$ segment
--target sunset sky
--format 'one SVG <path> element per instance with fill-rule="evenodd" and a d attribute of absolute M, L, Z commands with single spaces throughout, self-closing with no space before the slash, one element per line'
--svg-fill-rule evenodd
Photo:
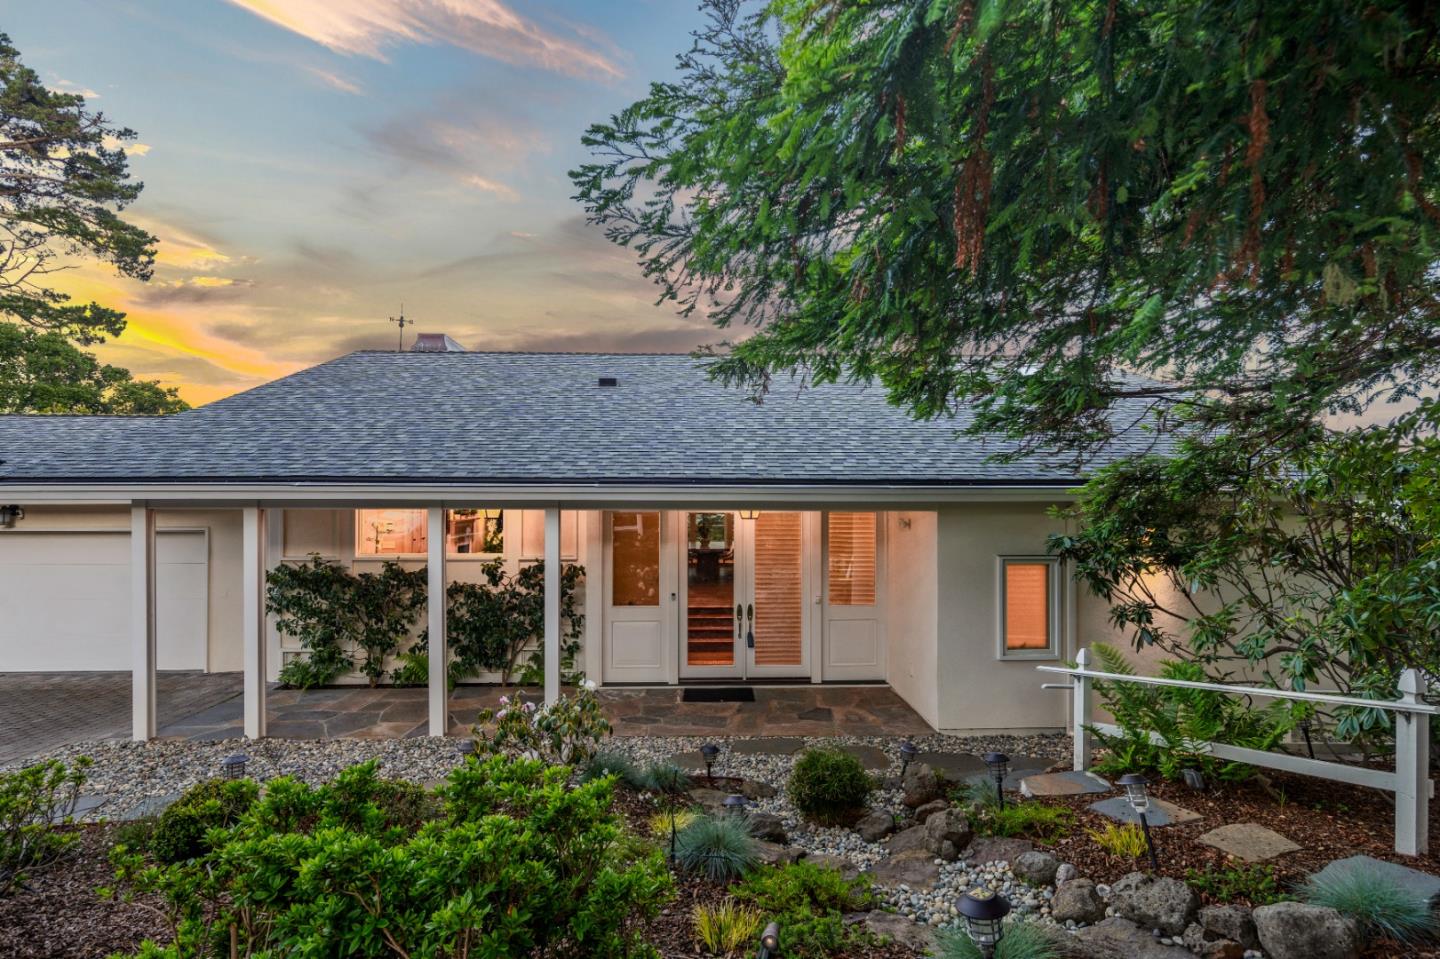
<path fill-rule="evenodd" d="M 131 167 L 146 189 L 128 215 L 160 238 L 157 270 L 148 284 L 127 280 L 91 263 L 65 274 L 61 289 L 129 312 L 129 330 L 99 351 L 104 359 L 178 388 L 197 405 L 358 348 L 394 349 L 399 307 L 425 332 L 447 332 L 471 349 L 688 349 L 719 337 L 701 318 L 682 320 L 662 306 L 627 252 L 612 246 L 584 221 L 565 173 L 585 158 L 578 139 L 584 128 L 638 98 L 651 80 L 668 77 L 700 14 L 689 0 L 190 0 L 51 0 L 8 4 L 1 28 L 48 85 L 89 97 L 89 106 L 137 132 Z"/>

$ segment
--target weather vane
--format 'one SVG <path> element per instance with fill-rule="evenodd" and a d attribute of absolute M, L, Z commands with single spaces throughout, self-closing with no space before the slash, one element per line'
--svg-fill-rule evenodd
<path fill-rule="evenodd" d="M 399 333 L 397 351 L 403 352 L 403 330 L 407 324 L 413 325 L 413 321 L 408 320 L 403 313 L 403 301 L 400 308 L 400 315 L 397 317 L 389 317 L 390 322 L 398 323 Z"/>

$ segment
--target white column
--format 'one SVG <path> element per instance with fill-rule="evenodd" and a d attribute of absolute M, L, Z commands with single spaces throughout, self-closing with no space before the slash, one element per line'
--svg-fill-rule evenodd
<path fill-rule="evenodd" d="M 1429 763 L 1429 715 L 1422 713 L 1397 712 L 1395 730 L 1396 779 L 1395 822 L 1395 848 L 1398 853 L 1414 856 L 1428 853 L 1428 817 L 1430 794 Z M 1408 669 L 1402 672 L 1399 685 L 1401 703 L 1419 703 L 1426 687 L 1415 669 Z"/>
<path fill-rule="evenodd" d="M 545 508 L 544 535 L 544 680 L 545 703 L 549 704 L 557 701 L 560 695 L 560 670 L 561 544 L 560 511 L 557 507 Z"/>
<path fill-rule="evenodd" d="M 247 506 L 242 509 L 242 609 L 244 692 L 244 733 L 247 738 L 262 738 L 267 735 L 267 644 L 264 602 L 265 575 L 266 511 L 258 506 Z"/>
<path fill-rule="evenodd" d="M 132 736 L 137 741 L 146 741 L 156 736 L 156 669 L 155 510 L 136 504 L 131 507 L 131 558 Z"/>
<path fill-rule="evenodd" d="M 444 508 L 433 507 L 428 510 L 427 619 L 429 641 L 428 664 L 428 714 L 429 736 L 447 736 L 449 726 L 447 669 L 448 663 L 447 621 L 446 525 Z"/>
<path fill-rule="evenodd" d="M 1088 677 L 1072 676 L 1073 691 L 1072 696 L 1072 729 L 1074 750 L 1073 767 L 1075 771 L 1085 771 L 1090 767 L 1092 745 L 1090 733 L 1086 727 L 1090 720 L 1091 681 Z M 1089 670 L 1091 657 L 1088 648 L 1081 648 L 1076 654 L 1076 662 L 1079 669 Z"/>

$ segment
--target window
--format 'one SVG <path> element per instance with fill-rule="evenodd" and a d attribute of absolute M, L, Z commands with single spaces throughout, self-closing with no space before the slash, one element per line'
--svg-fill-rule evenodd
<path fill-rule="evenodd" d="M 876 602 L 876 515 L 872 513 L 836 513 L 829 513 L 827 522 L 829 603 L 836 606 L 873 606 Z"/>
<path fill-rule="evenodd" d="M 361 557 L 371 556 L 426 555 L 428 548 L 428 511 L 423 509 L 367 509 L 356 511 L 356 556 Z M 504 552 L 504 513 L 498 509 L 471 508 L 447 511 L 446 547 L 448 555 L 498 555 Z"/>
<path fill-rule="evenodd" d="M 520 556 L 522 560 L 544 559 L 544 510 L 525 510 L 517 513 L 520 539 Z M 561 559 L 568 561 L 578 558 L 578 511 L 561 510 Z"/>
<path fill-rule="evenodd" d="M 453 555 L 488 554 L 500 554 L 504 552 L 504 512 L 495 509 L 469 508 L 449 511 L 447 515 L 447 553 Z"/>
<path fill-rule="evenodd" d="M 660 597 L 660 512 L 615 512 L 610 514 L 612 550 L 612 605 L 616 607 L 658 606 Z"/>
<path fill-rule="evenodd" d="M 387 509 L 357 510 L 356 556 L 375 556 L 405 554 L 425 554 L 427 550 L 427 510 Z"/>
<path fill-rule="evenodd" d="M 1000 654 L 1002 658 L 1054 658 L 1059 655 L 1057 621 L 1059 579 L 1057 561 L 1046 558 L 1002 558 L 1000 562 Z"/>

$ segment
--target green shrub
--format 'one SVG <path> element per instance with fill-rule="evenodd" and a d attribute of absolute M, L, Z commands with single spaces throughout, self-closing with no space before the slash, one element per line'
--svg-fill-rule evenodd
<path fill-rule="evenodd" d="M 517 670 L 522 684 L 543 682 L 543 644 L 539 642 L 544 632 L 544 562 L 524 564 L 513 576 L 506 571 L 503 561 L 495 560 L 481 565 L 484 582 L 455 582 L 447 587 L 447 638 L 453 659 L 449 673 L 456 680 L 486 672 L 499 672 L 504 685 L 509 685 Z M 561 681 L 572 684 L 583 678 L 574 670 L 574 659 L 579 651 L 584 622 L 576 593 L 584 577 L 584 567 L 574 564 L 563 564 L 561 574 Z"/>
<path fill-rule="evenodd" d="M 820 959 L 842 951 L 860 949 L 875 942 L 875 937 L 860 925 L 846 924 L 843 917 L 847 913 L 869 908 L 873 902 L 869 877 L 864 875 L 848 881 L 837 871 L 801 861 L 755 872 L 733 888 L 733 894 L 738 901 L 752 905 L 766 918 L 779 923 L 784 956 L 800 959 Z"/>
<path fill-rule="evenodd" d="M 1357 921 L 1369 936 L 1385 936 L 1407 944 L 1436 934 L 1436 924 L 1427 899 L 1406 888 L 1388 874 L 1373 867 L 1359 866 L 1331 876 L 1312 875 L 1300 890 L 1302 898 L 1313 905 L 1327 906 Z"/>
<path fill-rule="evenodd" d="M 1290 898 L 1282 890 L 1273 866 L 1263 864 L 1229 866 L 1204 870 L 1187 870 L 1186 882 L 1198 891 L 1219 902 L 1231 902 L 1237 900 L 1246 900 L 1256 906 L 1270 904 Z"/>
<path fill-rule="evenodd" d="M 473 728 L 477 754 L 537 758 L 549 764 L 576 765 L 584 763 L 597 749 L 604 736 L 609 735 L 612 727 L 604 715 L 592 682 L 586 681 L 573 695 L 561 695 L 553 704 L 541 705 L 504 696 L 500 697 L 498 709 L 482 709 Z"/>
<path fill-rule="evenodd" d="M 159 815 L 150 815 L 119 824 L 112 833 L 112 845 L 122 845 L 130 850 L 143 852 L 148 850 L 159 820 Z"/>
<path fill-rule="evenodd" d="M 379 573 L 355 573 L 343 565 L 314 556 L 307 562 L 277 565 L 266 574 L 266 611 L 276 616 L 276 627 L 282 634 L 298 639 L 309 655 L 287 662 L 279 674 L 282 682 L 303 688 L 329 683 L 355 666 L 354 650 L 364 653 L 359 668 L 375 686 L 384 673 L 386 658 L 400 651 L 426 602 L 426 570 L 409 571 L 394 561 L 384 562 Z"/>
<path fill-rule="evenodd" d="M 6 895 L 35 869 L 44 867 L 64 854 L 77 840 L 76 834 L 55 827 L 70 824 L 90 760 L 81 756 L 69 767 L 57 760 L 49 760 L 0 775 L 0 896 Z"/>
<path fill-rule="evenodd" d="M 1058 959 L 1067 954 L 1061 945 L 1062 941 L 1058 936 L 1036 923 L 1021 920 L 1010 923 L 994 952 L 994 959 Z M 980 949 L 965 932 L 946 930 L 937 935 L 937 959 L 983 959 L 984 955 Z"/>
<path fill-rule="evenodd" d="M 1295 717 L 1287 703 L 1277 701 L 1260 708 L 1243 699 L 1213 691 L 1098 681 L 1093 686 L 1122 732 L 1116 736 L 1090 728 L 1105 750 L 1093 767 L 1101 775 L 1116 775 L 1128 772 L 1152 772 L 1173 780 L 1181 779 L 1183 768 L 1198 768 L 1209 781 L 1241 781 L 1253 775 L 1255 769 L 1247 764 L 1217 759 L 1205 744 L 1215 741 L 1262 751 L 1274 749 L 1295 725 Z M 1201 682 L 1213 682 L 1202 663 L 1185 661 L 1161 661 L 1159 673 L 1162 678 Z M 1134 676 L 1134 668 L 1119 650 L 1101 642 L 1090 645 L 1097 656 L 1101 671 Z M 1150 733 L 1162 736 L 1165 745 L 1153 743 Z"/>
<path fill-rule="evenodd" d="M 729 957 L 747 953 L 761 933 L 764 919 L 759 911 L 751 907 L 741 906 L 731 899 L 727 899 L 717 906 L 696 906 L 692 918 L 697 943 L 710 955 Z"/>
<path fill-rule="evenodd" d="M 689 772 L 676 764 L 667 762 L 649 764 L 643 771 L 644 788 L 671 797 L 677 797 L 689 790 L 693 783 Z"/>
<path fill-rule="evenodd" d="M 1023 837 L 1045 844 L 1053 843 L 1063 838 L 1074 829 L 1075 814 L 1067 807 L 1048 804 L 1033 800 L 1010 799 L 1003 808 L 994 799 L 992 790 L 989 805 L 975 803 L 968 812 L 971 826 L 978 835 L 1001 837 Z M 984 791 L 976 788 L 977 796 Z"/>
<path fill-rule="evenodd" d="M 578 778 L 581 783 L 609 776 L 615 776 L 618 782 L 633 789 L 645 789 L 649 783 L 645 773 L 627 755 L 611 750 L 598 750 L 579 764 Z"/>
<path fill-rule="evenodd" d="M 815 749 L 805 751 L 796 762 L 788 782 L 787 789 L 791 801 L 804 816 L 818 823 L 832 825 L 851 822 L 865 811 L 874 783 L 857 758 L 839 750 Z"/>
<path fill-rule="evenodd" d="M 1135 859 L 1145 855 L 1148 849 L 1143 830 L 1137 823 L 1116 824 L 1110 822 L 1101 829 L 1087 829 L 1086 834 L 1107 853 L 1120 858 Z"/>
<path fill-rule="evenodd" d="M 161 813 L 149 843 L 149 850 L 159 862 L 172 863 L 192 859 L 203 854 L 206 848 L 205 840 L 209 830 L 231 825 L 253 805 L 259 794 L 258 784 L 248 779 L 231 780 L 211 779 L 193 786 Z"/>
<path fill-rule="evenodd" d="M 639 934 L 670 894 L 671 883 L 659 853 L 627 832 L 612 808 L 611 784 L 603 780 L 568 789 L 569 771 L 531 760 L 471 760 L 453 771 L 436 797 L 419 804 L 433 813 L 416 828 L 409 823 L 417 808 L 410 794 L 376 778 L 373 763 L 346 771 L 335 783 L 315 787 L 285 778 L 269 782 L 264 796 L 230 826 L 213 830 L 200 858 L 153 868 L 140 855 L 115 855 L 120 892 L 146 895 L 163 903 L 178 942 L 152 956 L 341 955 L 371 959 L 400 955 L 625 959 L 655 955 Z"/>
<path fill-rule="evenodd" d="M 677 864 L 688 872 L 716 882 L 725 882 L 738 878 L 754 867 L 757 861 L 757 843 L 750 834 L 747 821 L 743 817 L 733 816 L 712 817 L 702 815 L 685 827 L 677 836 L 676 855 Z"/>

